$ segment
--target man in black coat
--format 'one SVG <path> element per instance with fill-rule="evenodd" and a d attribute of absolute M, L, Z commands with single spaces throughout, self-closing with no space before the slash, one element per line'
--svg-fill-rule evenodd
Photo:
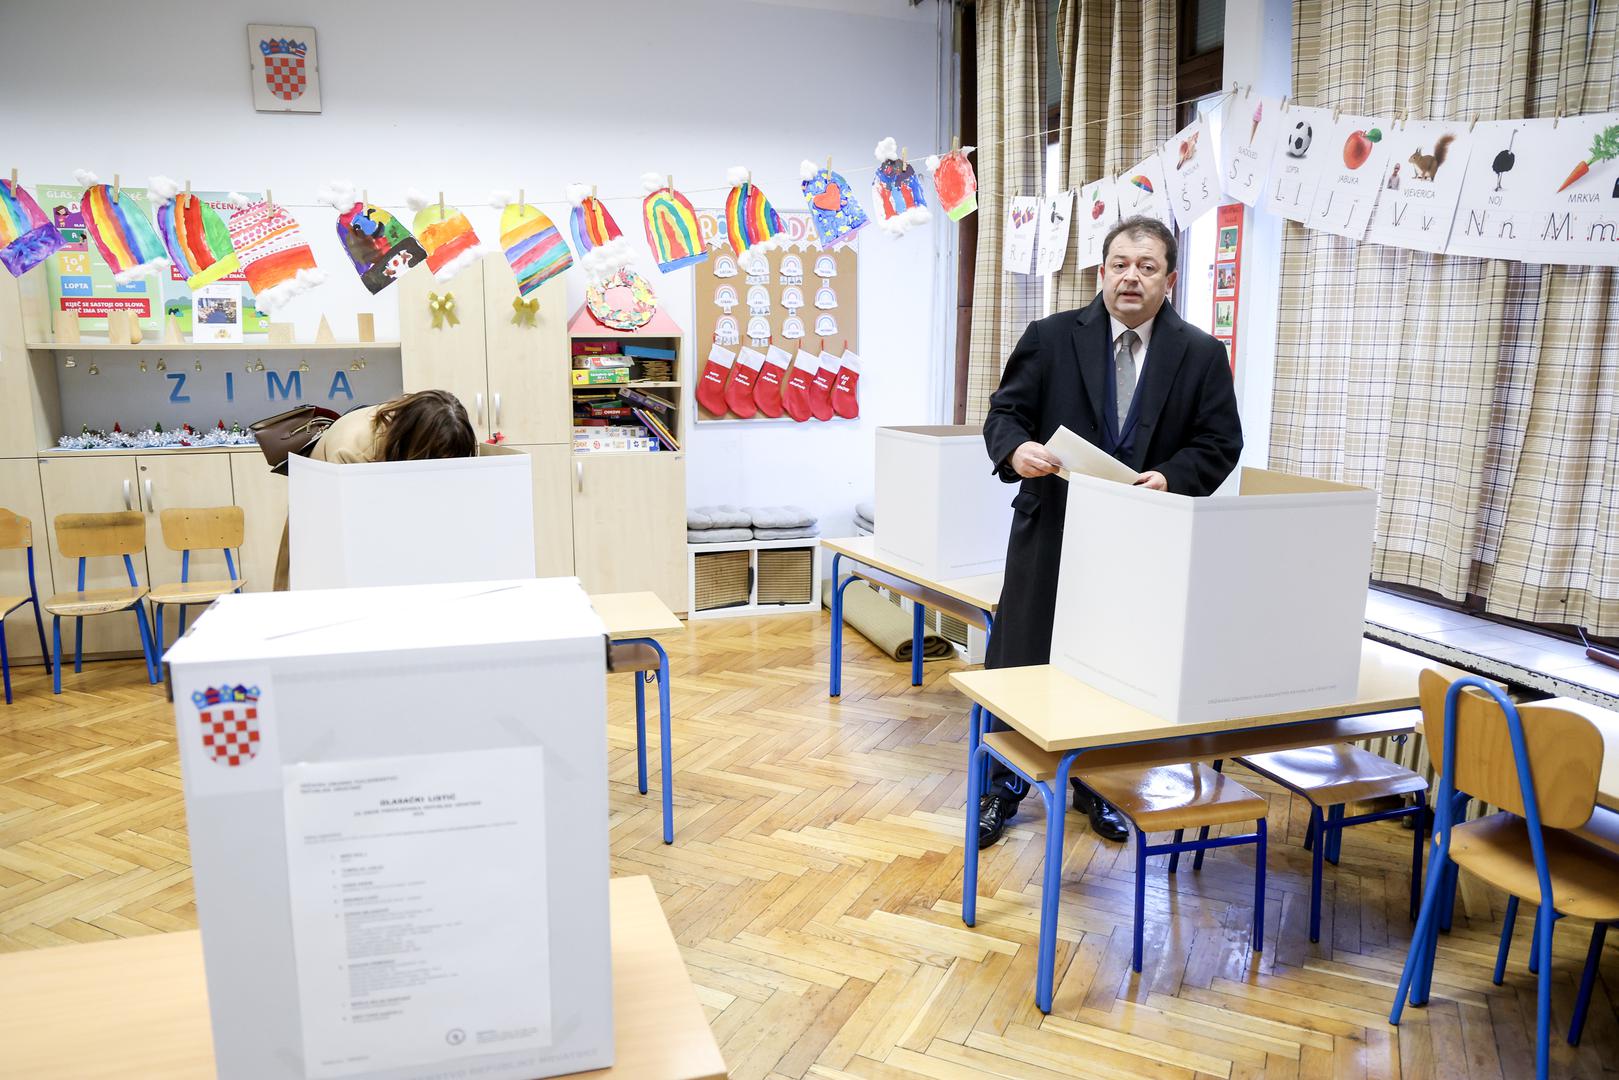
<path fill-rule="evenodd" d="M 1022 482 L 1015 499 L 1002 594 L 986 656 L 989 669 L 1049 663 L 1066 508 L 1067 482 L 1055 474 L 1061 463 L 1043 445 L 1063 425 L 1139 472 L 1136 485 L 1195 497 L 1211 494 L 1233 470 L 1242 447 L 1241 428 L 1226 348 L 1206 333 L 1185 323 L 1164 300 L 1176 282 L 1177 243 L 1172 232 L 1156 219 L 1135 216 L 1114 227 L 1105 239 L 1098 296 L 1085 308 L 1057 314 L 1030 324 L 1007 362 L 984 424 L 985 443 L 996 472 L 1007 483 Z M 981 844 L 993 844 L 1016 811 L 1024 786 L 997 762 L 979 809 Z M 1074 808 L 1088 813 L 1099 836 L 1122 841 L 1126 830 L 1116 811 L 1075 780 Z M 1143 567 L 1119 567 L 1120 573 L 1153 571 Z"/>

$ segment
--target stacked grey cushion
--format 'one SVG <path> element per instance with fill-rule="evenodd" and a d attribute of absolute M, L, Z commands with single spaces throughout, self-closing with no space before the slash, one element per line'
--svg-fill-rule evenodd
<path fill-rule="evenodd" d="M 854 524 L 858 532 L 865 534 L 873 534 L 875 517 L 874 502 L 866 501 L 855 504 Z"/>
<path fill-rule="evenodd" d="M 800 506 L 736 507 L 729 505 L 694 507 L 687 512 L 688 543 L 736 543 L 755 539 L 772 540 L 815 537 L 819 531 L 816 515 Z"/>

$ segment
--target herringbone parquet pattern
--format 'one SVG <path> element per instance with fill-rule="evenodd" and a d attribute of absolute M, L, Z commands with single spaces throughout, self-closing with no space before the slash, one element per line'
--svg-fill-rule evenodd
<path fill-rule="evenodd" d="M 636 793 L 630 677 L 614 677 L 610 695 L 613 869 L 652 876 L 735 1078 L 922 1078 L 1485 1077 L 1511 1080 L 1532 1074 L 1533 980 L 1522 970 L 1532 916 L 1525 915 L 1506 986 L 1489 983 L 1501 897 L 1465 878 L 1455 929 L 1442 943 L 1432 1003 L 1393 1030 L 1385 1019 L 1407 940 L 1408 834 L 1389 824 L 1349 830 L 1340 868 L 1331 869 L 1323 941 L 1307 942 L 1308 858 L 1301 847 L 1303 805 L 1243 773 L 1243 781 L 1271 796 L 1272 854 L 1265 951 L 1250 948 L 1251 854 L 1213 852 L 1201 872 L 1168 877 L 1161 857 L 1150 862 L 1146 971 L 1138 978 L 1128 970 L 1133 864 L 1126 848 L 1099 842 L 1071 816 L 1054 1013 L 1042 1018 L 1032 1002 L 1043 837 L 1027 814 L 983 860 L 979 928 L 959 922 L 965 707 L 945 679 L 953 664 L 929 664 L 925 687 L 852 634 L 841 702 L 826 699 L 827 623 L 824 614 L 702 622 L 667 640 L 674 666 L 677 844 L 661 844 L 657 793 Z M 191 928 L 195 921 L 171 709 L 131 662 L 89 665 L 58 699 L 37 667 L 17 671 L 18 703 L 0 710 L 0 951 Z M 1582 1047 L 1553 1042 L 1558 1075 L 1596 1077 L 1619 1072 L 1619 1020 L 1607 988 L 1619 987 L 1619 955 L 1610 947 Z M 1559 934 L 1555 1019 L 1566 1025 L 1588 933 L 1576 924 Z"/>

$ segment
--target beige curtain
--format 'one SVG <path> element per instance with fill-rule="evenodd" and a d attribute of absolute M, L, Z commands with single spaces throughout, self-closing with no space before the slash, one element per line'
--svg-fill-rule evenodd
<path fill-rule="evenodd" d="M 1061 85 L 1061 161 L 1059 182 L 1064 189 L 1080 189 L 1085 183 L 1122 172 L 1173 135 L 1176 129 L 1176 3 L 1171 0 L 1059 0 L 1056 28 Z M 1078 229 L 1071 231 L 1069 253 L 1055 281 L 1055 311 L 1067 310 L 1089 303 L 1096 293 L 1095 266 L 1077 266 Z"/>
<path fill-rule="evenodd" d="M 989 396 L 997 386 L 1004 361 L 1030 321 L 1039 316 L 1042 296 L 1040 279 L 1002 272 L 1003 225 L 1010 196 L 1042 192 L 1044 110 L 1041 81 L 1043 0 L 978 0 L 976 7 L 977 63 L 977 150 L 973 158 L 979 186 L 977 236 L 965 414 L 967 423 L 980 423 L 987 412 Z"/>
<path fill-rule="evenodd" d="M 1345 240 L 1289 223 L 1284 242 L 1271 449 L 1273 468 L 1376 486 L 1381 494 L 1373 576 L 1459 598 L 1480 594 L 1491 611 L 1522 619 L 1583 625 L 1602 635 L 1619 632 L 1619 277 L 1611 270 L 1428 255 Z M 1619 0 L 1303 0 L 1295 5 L 1295 100 L 1383 116 L 1492 119 L 1618 109 Z"/>

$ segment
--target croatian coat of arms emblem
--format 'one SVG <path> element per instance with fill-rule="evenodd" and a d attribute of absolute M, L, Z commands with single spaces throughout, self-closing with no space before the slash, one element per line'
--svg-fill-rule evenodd
<path fill-rule="evenodd" d="M 200 723 L 202 744 L 213 762 L 234 768 L 255 758 L 260 745 L 260 732 L 258 715 L 260 692 L 258 687 L 227 685 L 192 693 L 192 700 L 197 709 Z"/>

